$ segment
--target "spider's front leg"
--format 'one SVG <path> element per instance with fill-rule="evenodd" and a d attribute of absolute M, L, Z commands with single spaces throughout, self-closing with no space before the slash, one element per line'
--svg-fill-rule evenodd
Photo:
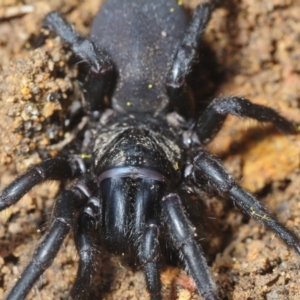
<path fill-rule="evenodd" d="M 193 161 L 193 171 L 192 173 L 193 179 L 197 185 L 209 186 L 220 195 L 225 198 L 231 199 L 235 204 L 241 208 L 244 213 L 262 223 L 275 233 L 288 245 L 294 248 L 300 256 L 300 240 L 295 234 L 286 228 L 267 212 L 265 207 L 250 193 L 243 189 L 224 168 L 218 159 L 203 149 L 200 149 Z"/>
<path fill-rule="evenodd" d="M 140 243 L 140 248 L 138 253 L 139 257 L 144 269 L 146 283 L 148 291 L 152 300 L 161 300 L 161 284 L 159 266 L 159 256 L 160 252 L 159 245 L 159 232 L 158 227 L 154 221 L 148 221 L 147 224 L 144 224 L 144 229 L 141 236 Z"/>
<path fill-rule="evenodd" d="M 155 211 L 156 211 L 158 204 L 164 193 L 164 185 L 154 180 L 142 179 L 140 182 L 140 187 L 136 191 L 134 207 L 135 206 L 133 226 L 133 234 L 139 259 L 144 269 L 145 279 L 147 287 L 151 300 L 161 300 L 161 284 L 159 266 L 160 253 L 159 240 L 159 229 Z"/>
<path fill-rule="evenodd" d="M 71 293 L 72 298 L 77 299 L 85 299 L 86 294 L 88 294 L 89 288 L 91 285 L 93 276 L 95 272 L 96 260 L 96 249 L 93 244 L 92 235 L 98 227 L 99 228 L 102 222 L 102 203 L 101 199 L 93 197 L 90 193 L 85 187 L 81 185 L 81 189 L 84 190 L 86 195 L 89 199 L 83 210 L 80 214 L 78 218 L 77 224 L 77 228 L 74 233 L 75 239 L 76 248 L 79 255 L 79 262 L 78 269 L 76 277 Z"/>
<path fill-rule="evenodd" d="M 32 259 L 17 282 L 7 296 L 6 300 L 21 300 L 25 298 L 37 280 L 50 265 L 56 256 L 66 236 L 73 226 L 74 220 L 76 215 L 76 211 L 87 202 L 88 198 L 85 189 L 82 189 L 81 184 L 75 184 L 70 190 L 66 190 L 62 192 L 55 203 L 51 225 L 48 231 L 44 236 L 40 244 L 35 251 Z M 84 185 L 88 187 L 86 189 L 94 190 L 97 185 L 93 178 L 85 177 L 83 179 Z"/>
<path fill-rule="evenodd" d="M 175 248 L 180 251 L 181 256 L 183 259 L 189 272 L 194 280 L 199 293 L 205 300 L 217 300 L 219 299 L 214 292 L 216 288 L 209 271 L 208 266 L 201 247 L 195 240 L 193 227 L 187 217 L 178 194 L 170 194 L 163 198 L 162 203 L 164 221 L 169 231 L 171 238 L 171 240 Z"/>
<path fill-rule="evenodd" d="M 109 56 L 96 46 L 90 39 L 82 37 L 77 31 L 56 12 L 53 12 L 48 14 L 45 18 L 43 26 L 58 35 L 65 42 L 69 45 L 73 53 L 80 59 L 79 63 L 85 63 L 86 70 L 84 70 L 85 76 L 83 84 L 83 89 L 86 101 L 85 108 L 88 111 L 98 111 L 105 107 L 104 98 L 111 88 L 109 84 L 113 71 L 113 66 L 109 57 Z"/>

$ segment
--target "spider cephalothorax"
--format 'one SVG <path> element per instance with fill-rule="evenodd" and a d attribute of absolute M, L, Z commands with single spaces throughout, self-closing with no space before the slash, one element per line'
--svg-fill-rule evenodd
<path fill-rule="evenodd" d="M 84 108 L 89 120 L 78 154 L 49 159 L 35 166 L 4 189 L 0 199 L 0 208 L 3 209 L 15 203 L 34 186 L 48 179 L 69 180 L 78 179 L 70 188 L 61 192 L 55 203 L 51 225 L 26 269 L 6 299 L 24 299 L 38 278 L 54 259 L 67 233 L 73 228 L 77 248 L 80 258 L 78 271 L 72 292 L 72 296 L 82 300 L 90 283 L 95 263 L 93 236 L 113 253 L 131 252 L 143 267 L 148 291 L 152 299 L 161 299 L 161 286 L 159 266 L 161 240 L 174 249 L 183 261 L 194 280 L 199 293 L 206 299 L 219 299 L 201 248 L 195 239 L 194 230 L 181 200 L 188 195 L 182 190 L 188 188 L 195 194 L 199 189 L 206 190 L 207 186 L 219 195 L 230 199 L 248 215 L 257 219 L 280 236 L 284 242 L 300 253 L 300 242 L 297 237 L 268 214 L 260 202 L 237 183 L 216 158 L 204 149 L 205 144 L 212 140 L 223 124 L 228 114 L 252 118 L 262 122 L 271 122 L 281 131 L 292 134 L 298 132 L 300 127 L 282 117 L 273 110 L 264 106 L 256 105 L 241 97 L 225 97 L 214 100 L 200 116 L 194 117 L 192 93 L 187 82 L 187 77 L 197 59 L 197 52 L 203 32 L 215 7 L 214 3 L 204 3 L 195 10 L 190 25 L 182 8 L 173 0 L 135 1 L 107 0 L 94 20 L 89 38 L 83 38 L 57 13 L 51 13 L 45 17 L 45 26 L 62 38 L 85 65 L 83 88 L 85 99 Z"/>

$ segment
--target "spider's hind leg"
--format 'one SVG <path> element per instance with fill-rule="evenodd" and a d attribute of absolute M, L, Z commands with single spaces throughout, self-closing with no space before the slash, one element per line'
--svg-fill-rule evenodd
<path fill-rule="evenodd" d="M 104 98 L 111 88 L 109 84 L 111 75 L 113 74 L 113 65 L 108 55 L 98 48 L 96 44 L 88 38 L 83 37 L 67 22 L 56 12 L 52 12 L 45 17 L 43 26 L 50 30 L 60 37 L 69 45 L 73 53 L 79 58 L 79 62 L 85 63 L 85 77 L 83 80 L 83 89 L 86 101 L 85 108 L 88 111 L 94 111 L 102 109 L 106 106 L 104 102 Z"/>
<path fill-rule="evenodd" d="M 201 45 L 202 36 L 209 21 L 212 13 L 214 10 L 216 5 L 212 2 L 210 3 L 204 3 L 199 5 L 195 10 L 190 24 L 181 43 L 176 50 L 173 59 L 172 64 L 168 72 L 166 80 L 166 85 L 167 91 L 173 105 L 179 113 L 185 117 L 193 117 L 194 110 L 194 100 L 188 86 L 186 81 L 188 76 L 191 72 L 193 65 L 197 62 L 199 46 Z"/>

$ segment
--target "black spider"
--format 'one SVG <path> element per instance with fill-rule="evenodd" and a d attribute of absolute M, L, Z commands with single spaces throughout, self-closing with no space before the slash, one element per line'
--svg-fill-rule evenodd
<path fill-rule="evenodd" d="M 220 195 L 230 199 L 249 216 L 258 220 L 280 236 L 285 243 L 294 248 L 300 255 L 300 241 L 295 235 L 275 220 L 255 197 L 240 187 L 218 160 L 203 148 L 221 128 L 228 114 L 252 118 L 262 122 L 273 122 L 281 132 L 292 133 L 299 132 L 299 126 L 285 119 L 270 108 L 253 104 L 246 99 L 238 97 L 226 97 L 215 99 L 199 117 L 193 117 L 193 102 L 187 81 L 187 76 L 196 60 L 201 37 L 215 7 L 213 3 L 202 4 L 195 11 L 189 26 L 184 10 L 174 0 L 107 0 L 94 20 L 89 38 L 83 38 L 64 20 L 55 12 L 46 16 L 45 26 L 60 36 L 87 67 L 83 88 L 85 96 L 85 110 L 89 118 L 88 128 L 81 143 L 80 155 L 48 159 L 32 168 L 5 188 L 0 198 L 0 210 L 4 209 L 15 203 L 34 186 L 49 179 L 66 180 L 78 179 L 69 189 L 62 191 L 55 203 L 51 225 L 34 254 L 33 258 L 9 294 L 6 299 L 24 299 L 38 278 L 52 262 L 69 230 L 74 229 L 75 241 L 80 258 L 77 276 L 72 292 L 72 296 L 82 300 L 90 283 L 95 262 L 93 235 L 103 242 L 106 248 L 115 253 L 130 252 L 135 254 L 144 269 L 147 287 L 152 300 L 161 298 L 161 287 L 159 265 L 161 237 L 167 239 L 167 243 L 177 251 L 195 282 L 199 292 L 205 300 L 218 299 L 201 247 L 196 241 L 193 227 L 182 204 L 182 198 L 187 197 L 184 190 L 211 189 Z"/>

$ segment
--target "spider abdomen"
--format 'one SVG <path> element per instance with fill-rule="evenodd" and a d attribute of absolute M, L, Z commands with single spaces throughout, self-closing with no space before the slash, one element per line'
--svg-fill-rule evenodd
<path fill-rule="evenodd" d="M 114 91 L 112 102 L 114 109 L 123 112 L 154 112 L 164 110 L 170 103 L 165 91 L 165 82 L 166 72 L 171 64 L 171 55 L 174 49 L 180 42 L 182 38 L 188 22 L 187 14 L 177 2 L 172 0 L 162 1 L 158 0 L 150 1 L 146 0 L 140 1 L 132 0 L 128 1 L 113 0 L 115 1 L 105 1 L 93 22 L 90 35 L 92 41 L 103 50 L 110 55 L 115 66 L 118 77 L 116 88 Z"/>

